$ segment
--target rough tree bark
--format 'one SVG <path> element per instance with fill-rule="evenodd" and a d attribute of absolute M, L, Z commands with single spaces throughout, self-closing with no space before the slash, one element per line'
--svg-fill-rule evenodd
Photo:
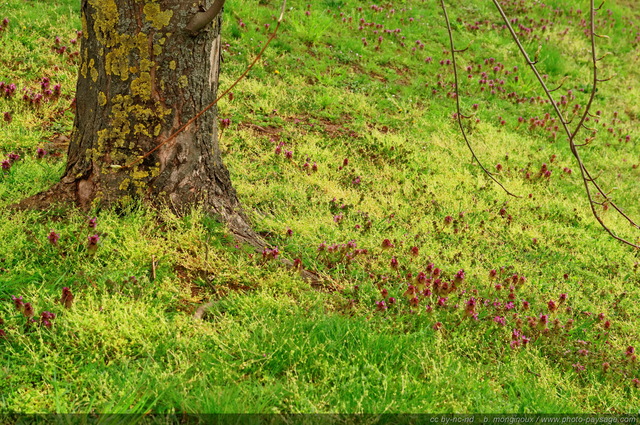
<path fill-rule="evenodd" d="M 261 244 L 241 210 L 227 170 L 221 160 L 217 137 L 217 110 L 212 108 L 170 142 L 163 145 L 146 158 L 139 159 L 215 100 L 219 76 L 221 15 L 196 35 L 189 33 L 185 27 L 199 10 L 196 2 L 181 0 L 82 0 L 83 35 L 81 49 L 81 60 L 76 93 L 76 115 L 65 172 L 60 181 L 49 190 L 21 202 L 20 207 L 45 207 L 53 202 L 70 201 L 85 209 L 98 205 L 126 204 L 136 199 L 167 203 L 177 211 L 184 211 L 195 205 L 202 205 L 206 210 L 219 216 L 239 238 L 254 245 Z M 213 1 L 209 0 L 200 6 L 209 7 Z"/>

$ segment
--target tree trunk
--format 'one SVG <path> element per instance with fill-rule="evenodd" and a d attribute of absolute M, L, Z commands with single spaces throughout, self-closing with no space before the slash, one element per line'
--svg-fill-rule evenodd
<path fill-rule="evenodd" d="M 82 208 L 102 205 L 127 204 L 136 199 L 169 204 L 173 209 L 183 212 L 195 205 L 202 205 L 207 211 L 219 215 L 240 238 L 254 244 L 261 244 L 242 213 L 228 172 L 221 160 L 217 137 L 217 112 L 215 106 L 177 136 L 145 158 L 140 158 L 152 150 L 181 126 L 214 101 L 217 91 L 221 45 L 220 41 L 221 15 L 195 36 L 188 34 L 185 27 L 198 10 L 195 2 L 180 0 L 82 0 L 83 31 L 80 66 L 76 96 L 76 116 L 68 154 L 67 166 L 61 181 L 49 190 L 21 202 L 22 207 L 44 206 L 59 200 L 73 201 Z M 201 6 L 209 7 L 212 0 Z"/>

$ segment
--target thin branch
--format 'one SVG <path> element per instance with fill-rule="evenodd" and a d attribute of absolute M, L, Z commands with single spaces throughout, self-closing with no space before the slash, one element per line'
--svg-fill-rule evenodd
<path fill-rule="evenodd" d="M 537 69 L 534 62 L 530 59 L 505 13 L 497 0 L 492 0 L 501 15 L 514 40 L 526 61 L 532 70 L 546 94 L 560 120 L 568 139 L 571 151 L 579 165 L 585 189 L 593 215 L 607 233 L 608 233 L 614 238 L 630 246 L 640 249 L 640 246 L 624 239 L 616 235 L 603 221 L 596 211 L 594 202 L 589 185 L 590 182 L 610 205 L 634 227 L 640 228 L 632 219 L 628 216 L 612 201 L 608 197 L 591 176 L 588 170 L 582 160 L 574 140 L 585 120 L 594 98 L 597 87 L 598 80 L 597 75 L 597 62 L 595 40 L 595 15 L 596 11 L 593 0 L 590 1 L 590 22 L 591 26 L 590 30 L 592 65 L 593 63 L 593 80 L 591 94 L 590 98 L 581 119 L 574 132 L 570 130 L 567 123 L 558 106 Z"/>
<path fill-rule="evenodd" d="M 610 80 L 616 77 L 618 75 L 616 74 L 615 74 L 610 77 L 603 79 L 598 79 L 598 82 L 605 82 Z"/>
<path fill-rule="evenodd" d="M 186 27 L 186 31 L 190 33 L 190 35 L 194 36 L 207 25 L 215 19 L 218 15 L 224 6 L 225 0 L 217 0 L 205 11 L 196 13 L 189 22 Z"/>
<path fill-rule="evenodd" d="M 469 141 L 463 126 L 462 121 L 463 116 L 461 112 L 459 97 L 458 76 L 457 72 L 456 57 L 455 53 L 460 51 L 455 49 L 451 28 L 444 0 L 441 0 L 441 4 L 447 28 L 449 38 L 452 60 L 452 64 L 454 75 L 454 85 L 456 105 L 456 117 L 460 130 L 465 142 L 473 157 L 487 176 L 488 176 L 504 190 L 508 195 L 519 198 L 520 196 L 514 194 L 507 190 L 504 185 L 497 180 L 483 165 L 475 153 Z"/>
<path fill-rule="evenodd" d="M 564 84 L 568 77 L 568 76 L 565 75 L 562 79 L 559 85 L 555 89 L 551 89 L 550 92 L 554 92 L 560 89 Z"/>
<path fill-rule="evenodd" d="M 270 43 L 275 37 L 282 21 L 284 17 L 284 13 L 286 8 L 286 0 L 283 1 L 281 13 L 276 26 L 273 32 L 261 50 L 252 62 L 234 83 L 233 83 L 220 95 L 216 99 L 179 128 L 172 134 L 150 151 L 141 156 L 120 168 L 129 168 L 148 157 L 154 152 L 169 142 L 175 139 L 178 135 L 210 109 L 214 106 L 236 86 L 241 81 L 242 81 L 249 72 L 260 59 Z"/>

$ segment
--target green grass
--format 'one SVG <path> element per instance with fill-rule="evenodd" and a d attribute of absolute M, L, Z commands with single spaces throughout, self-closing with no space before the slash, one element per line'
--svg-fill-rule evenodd
<path fill-rule="evenodd" d="M 254 225 L 285 256 L 326 277 L 327 287 L 312 287 L 291 270 L 235 244 L 223 226 L 196 209 L 183 218 L 144 206 L 83 212 L 70 208 L 15 213 L 6 207 L 53 184 L 64 170 L 65 148 L 55 134 L 70 134 L 74 116 L 67 110 L 73 98 L 78 46 L 70 44 L 81 24 L 76 0 L 54 2 L 6 0 L 2 12 L 11 22 L 0 34 L 0 81 L 18 86 L 13 98 L 0 97 L 0 113 L 11 112 L 12 122 L 0 121 L 0 159 L 13 152 L 22 157 L 0 176 L 0 330 L 0 412 L 224 413 L 637 413 L 640 405 L 638 362 L 625 354 L 629 346 L 640 348 L 638 252 L 610 238 L 591 215 L 577 167 L 562 133 L 529 128 L 529 120 L 553 111 L 539 102 L 515 103 L 508 93 L 534 98 L 544 95 L 505 31 L 489 2 L 472 1 L 448 6 L 457 46 L 470 48 L 459 55 L 462 109 L 480 120 L 467 123 L 471 141 L 484 164 L 511 190 L 523 198 L 510 198 L 475 166 L 452 118 L 451 81 L 447 36 L 437 2 L 399 1 L 379 12 L 356 0 L 312 2 L 291 4 L 280 32 L 260 63 L 219 106 L 219 115 L 232 121 L 221 137 L 221 150 L 239 196 Z M 598 181 L 631 217 L 640 217 L 639 155 L 638 16 L 622 2 L 603 7 L 599 29 L 610 38 L 597 40 L 599 53 L 612 52 L 602 63 L 602 76 L 618 75 L 599 87 L 592 112 L 601 111 L 597 141 L 580 151 Z M 550 0 L 548 8 L 527 0 L 525 10 L 506 5 L 509 15 L 535 30 L 524 41 L 532 55 L 540 47 L 540 66 L 552 88 L 568 77 L 555 97 L 568 96 L 567 110 L 586 103 L 590 91 L 589 44 L 579 20 L 588 18 L 586 1 L 572 9 L 564 2 Z M 269 35 L 264 27 L 279 12 L 277 3 L 234 0 L 225 7 L 225 51 L 220 87 L 228 87 L 242 72 Z M 441 308 L 436 296 L 425 297 L 413 308 L 404 297 L 408 282 L 433 262 L 447 282 L 462 268 L 466 276 Z M 61 95 L 35 107 L 21 100 L 25 90 L 37 93 L 43 76 L 62 87 Z M 37 318 L 45 310 L 57 314 L 50 328 L 27 321 L 11 301 L 15 295 L 32 304 Z M 610 209 L 599 213 L 622 236 L 638 243 L 638 233 Z M 383 288 L 398 301 L 383 312 L 377 308 Z M 548 331 L 530 327 L 527 319 L 549 314 Z M 484 72 L 506 91 L 494 93 L 478 82 Z M 63 286 L 70 288 L 76 298 L 68 310 L 59 302 Z M 465 316 L 465 305 L 472 295 L 477 301 L 478 321 Z M 527 344 L 511 348 L 515 327 L 532 340 Z M 201 322 L 191 318 L 197 307 L 214 299 Z M 69 49 L 62 56 L 52 49 L 57 35 Z M 97 252 L 89 253 L 87 237 L 100 234 Z M 553 172 L 549 179 L 536 177 L 543 163 Z M 496 63 L 515 73 L 492 75 Z M 61 236 L 55 246 L 46 238 L 52 230 Z M 527 278 L 510 289 L 512 274 Z M 88 228 L 88 218 L 97 217 L 97 229 Z M 513 291 L 515 308 L 504 310 Z M 561 306 L 549 313 L 549 300 Z M 49 153 L 38 160 L 38 146 Z M 384 25 L 359 27 L 360 21 Z M 382 249 L 385 238 L 394 246 Z"/>

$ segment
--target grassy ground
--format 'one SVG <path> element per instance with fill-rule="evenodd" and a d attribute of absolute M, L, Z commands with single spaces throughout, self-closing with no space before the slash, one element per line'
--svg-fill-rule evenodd
<path fill-rule="evenodd" d="M 219 106 L 220 118 L 232 122 L 221 134 L 221 147 L 239 196 L 257 228 L 284 256 L 328 277 L 327 288 L 313 288 L 289 269 L 235 245 L 223 227 L 197 210 L 182 218 L 140 205 L 126 210 L 0 212 L 0 411 L 39 412 L 154 412 L 534 413 L 637 413 L 640 408 L 638 360 L 639 297 L 638 252 L 610 238 L 591 215 L 576 164 L 540 90 L 490 2 L 475 0 L 449 6 L 457 46 L 470 48 L 459 55 L 462 107 L 470 115 L 468 131 L 479 157 L 518 198 L 509 197 L 474 165 L 455 124 L 447 36 L 437 2 L 399 0 L 376 7 L 353 0 L 321 0 L 309 4 L 292 1 L 280 33 L 257 68 Z M 0 206 L 5 207 L 50 186 L 62 172 L 73 116 L 69 110 L 77 67 L 78 2 L 3 0 L 0 14 L 9 20 L 0 33 L 0 113 L 8 113 L 0 124 L 0 153 L 21 155 L 0 176 Z M 611 1 L 598 13 L 599 53 L 612 52 L 602 63 L 602 76 L 617 75 L 599 87 L 590 124 L 599 128 L 595 141 L 580 151 L 594 173 L 628 215 L 640 217 L 638 124 L 640 119 L 640 18 L 631 3 Z M 588 3 L 505 1 L 505 7 L 551 87 L 567 79 L 554 96 L 566 99 L 565 112 L 583 109 L 591 89 L 587 39 Z M 246 67 L 274 27 L 279 5 L 272 1 L 233 0 L 226 7 L 222 88 L 229 86 Z M 611 211 L 599 212 L 620 235 L 637 242 L 639 234 Z M 207 300 L 216 300 L 201 322 L 192 320 L 193 312 Z M 28 322 L 12 297 L 31 304 L 36 322 Z M 64 286 L 75 295 L 70 309 L 59 301 Z M 97 251 L 87 240 L 98 234 Z M 423 286 L 413 295 L 409 282 Z"/>

